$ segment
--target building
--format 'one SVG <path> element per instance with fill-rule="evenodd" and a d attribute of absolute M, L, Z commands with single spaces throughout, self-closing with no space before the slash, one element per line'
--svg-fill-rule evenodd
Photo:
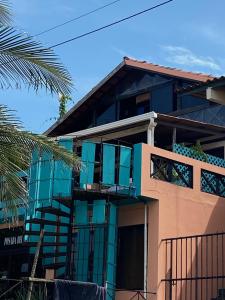
<path fill-rule="evenodd" d="M 63 117 L 47 130 L 46 135 L 57 138 L 64 147 L 79 154 L 84 166 L 80 173 L 75 172 L 47 153 L 34 153 L 28 179 L 30 202 L 29 208 L 21 212 L 21 219 L 19 225 L 9 231 L 4 221 L 1 226 L 0 273 L 9 277 L 28 276 L 30 271 L 41 228 L 45 231 L 38 265 L 37 276 L 42 277 L 52 275 L 56 278 L 63 278 L 87 282 L 91 281 L 107 288 L 107 299 L 127 300 L 132 299 L 167 300 L 188 299 L 223 299 L 216 296 L 224 292 L 225 282 L 224 240 L 225 236 L 225 113 L 225 77 L 217 78 L 207 75 L 188 72 L 124 58 L 123 62 L 110 73 Z M 201 148 L 192 146 L 200 142 Z"/>

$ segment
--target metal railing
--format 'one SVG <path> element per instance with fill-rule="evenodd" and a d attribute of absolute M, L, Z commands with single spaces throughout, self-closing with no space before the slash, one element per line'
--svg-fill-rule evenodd
<path fill-rule="evenodd" d="M 165 277 L 163 281 L 165 284 L 165 300 L 204 300 L 217 299 L 218 294 L 225 293 L 225 233 L 213 233 L 215 234 L 210 234 L 190 236 L 166 239 L 162 240 L 165 246 L 165 272 Z"/>
<path fill-rule="evenodd" d="M 151 167 L 150 176 L 153 178 L 161 180 L 175 184 L 180 186 L 192 188 L 193 186 L 193 167 L 190 165 L 173 160 L 160 156 L 153 154 L 151 154 Z"/>

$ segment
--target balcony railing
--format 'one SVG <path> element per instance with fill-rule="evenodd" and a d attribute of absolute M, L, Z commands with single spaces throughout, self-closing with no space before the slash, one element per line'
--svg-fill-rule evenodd
<path fill-rule="evenodd" d="M 165 260 L 166 264 L 165 268 L 166 272 L 163 281 L 165 284 L 165 300 L 178 300 L 182 299 L 189 300 L 222 299 L 225 292 L 225 233 L 217 233 L 180 237 L 161 240 L 165 248 Z"/>
<path fill-rule="evenodd" d="M 188 188 L 221 197 L 225 197 L 225 171 L 223 167 L 213 166 L 205 162 L 198 161 L 192 158 L 188 158 L 165 150 L 154 147 L 148 147 L 144 146 L 144 154 L 150 158 L 148 167 L 150 170 L 150 178 L 151 178 L 166 182 L 183 187 Z M 146 174 L 141 178 L 146 178 L 147 173 L 144 166 L 142 169 Z M 142 183 L 144 190 L 147 183 L 145 179 Z"/>
<path fill-rule="evenodd" d="M 157 179 L 172 183 L 181 186 L 191 188 L 193 187 L 193 167 L 190 165 L 173 160 L 160 156 L 153 154 L 151 156 L 151 161 L 153 164 L 153 168 L 151 168 L 151 177 Z"/>

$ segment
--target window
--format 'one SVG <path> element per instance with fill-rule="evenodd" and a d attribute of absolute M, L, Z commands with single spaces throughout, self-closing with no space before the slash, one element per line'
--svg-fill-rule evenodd
<path fill-rule="evenodd" d="M 168 84 L 164 86 L 161 86 L 152 90 L 151 106 L 151 110 L 160 113 L 168 113 L 173 111 L 174 110 L 173 99 L 173 86 L 172 84 L 168 85 Z"/>
<path fill-rule="evenodd" d="M 122 227 L 118 229 L 118 243 L 117 272 L 117 288 L 131 290 L 143 289 L 144 283 L 144 225 L 137 225 L 133 226 Z"/>
<path fill-rule="evenodd" d="M 145 94 L 141 94 L 136 97 L 136 103 L 137 111 L 137 115 L 143 114 L 149 112 L 150 110 L 150 93 L 143 93 Z"/>
<path fill-rule="evenodd" d="M 120 119 L 123 119 L 135 116 L 136 114 L 136 97 L 130 97 L 132 98 L 127 98 L 120 101 Z"/>

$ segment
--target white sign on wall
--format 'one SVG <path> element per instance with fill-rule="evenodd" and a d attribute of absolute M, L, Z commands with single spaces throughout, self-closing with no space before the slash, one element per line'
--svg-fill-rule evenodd
<path fill-rule="evenodd" d="M 22 236 L 17 236 L 5 237 L 4 240 L 4 246 L 9 246 L 21 244 L 23 243 L 23 236 L 21 235 Z"/>

